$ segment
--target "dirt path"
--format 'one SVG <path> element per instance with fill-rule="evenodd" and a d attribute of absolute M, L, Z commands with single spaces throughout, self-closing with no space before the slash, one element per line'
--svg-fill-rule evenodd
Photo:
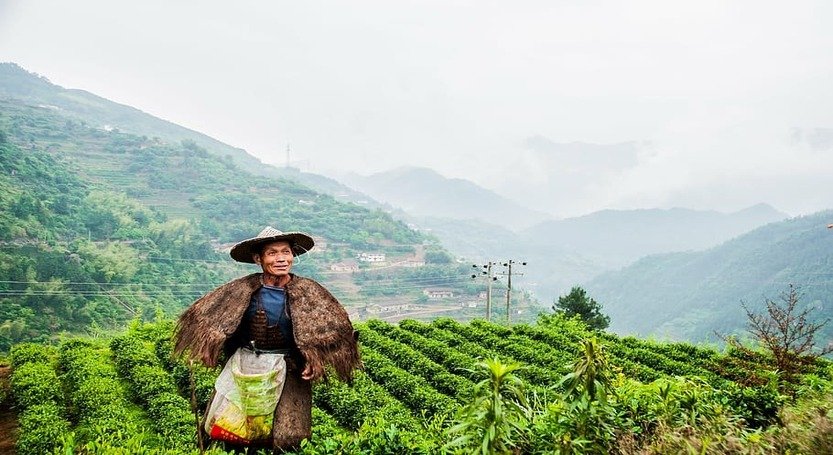
<path fill-rule="evenodd" d="M 0 405 L 0 454 L 16 454 L 15 445 L 17 438 L 18 425 L 16 413 L 10 406 L 9 399 L 5 399 Z M 4 389 L 0 394 L 5 395 L 8 390 L 8 383 L 11 370 L 9 366 L 5 365 L 0 365 L 0 389 Z"/>

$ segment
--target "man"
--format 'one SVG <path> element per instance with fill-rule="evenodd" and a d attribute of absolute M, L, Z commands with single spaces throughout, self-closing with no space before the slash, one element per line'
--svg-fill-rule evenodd
<path fill-rule="evenodd" d="M 311 382 L 324 377 L 327 366 L 331 366 L 342 380 L 350 381 L 354 369 L 362 366 L 352 325 L 340 303 L 322 286 L 313 280 L 292 274 L 291 269 L 296 257 L 309 251 L 315 243 L 308 234 L 296 232 L 285 233 L 268 226 L 255 237 L 240 242 L 233 247 L 230 254 L 235 261 L 258 264 L 262 271 L 226 283 L 197 300 L 179 317 L 175 338 L 175 354 L 185 353 L 208 366 L 216 366 L 223 351 L 228 359 L 239 348 L 249 347 L 259 352 L 279 353 L 285 355 L 287 368 L 286 382 L 274 413 L 270 445 L 276 450 L 296 448 L 302 440 L 311 436 Z"/>

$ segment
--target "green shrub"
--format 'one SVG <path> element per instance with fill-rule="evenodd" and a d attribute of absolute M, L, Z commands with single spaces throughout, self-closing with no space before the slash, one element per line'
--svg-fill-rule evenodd
<path fill-rule="evenodd" d="M 571 399 L 558 400 L 549 404 L 541 415 L 537 416 L 531 429 L 530 440 L 533 450 L 537 453 L 581 454 L 586 453 L 609 453 L 621 424 L 617 411 L 611 403 L 598 401 L 585 394 Z"/>
<path fill-rule="evenodd" d="M 130 384 L 132 392 L 138 402 L 143 403 L 158 433 L 162 436 L 166 449 L 184 449 L 195 446 L 196 428 L 195 418 L 191 411 L 190 403 L 179 395 L 173 376 L 163 369 L 150 343 L 144 341 L 133 331 L 154 326 L 146 325 L 132 327 L 130 333 L 113 339 L 110 344 L 119 372 Z M 146 330 L 144 334 L 157 334 L 152 330 Z"/>
<path fill-rule="evenodd" d="M 9 359 L 13 368 L 17 368 L 28 363 L 32 363 L 51 364 L 55 356 L 55 348 L 35 343 L 21 343 L 12 346 L 10 350 Z"/>
<path fill-rule="evenodd" d="M 124 403 L 123 390 L 116 383 L 114 379 L 106 377 L 92 377 L 77 386 L 73 393 L 73 399 L 74 409 L 77 414 L 97 419 L 110 418 L 120 419 L 125 413 L 123 405 Z"/>
<path fill-rule="evenodd" d="M 190 411 L 189 403 L 183 398 L 175 393 L 164 392 L 150 398 L 147 403 L 147 411 L 155 423 L 157 429 L 165 441 L 165 447 L 184 449 L 196 447 L 196 423 L 194 415 Z"/>
<path fill-rule="evenodd" d="M 10 378 L 10 382 L 17 404 L 24 409 L 34 405 L 49 402 L 59 403 L 62 397 L 61 387 L 54 369 L 50 366 L 46 364 L 29 362 L 15 368 Z"/>
<path fill-rule="evenodd" d="M 78 422 L 76 433 L 81 444 L 92 442 L 105 442 L 117 446 L 144 435 L 140 416 L 130 411 L 129 401 L 125 397 L 125 391 L 118 379 L 114 368 L 104 350 L 95 347 L 95 343 L 84 340 L 71 340 L 61 345 L 60 362 L 64 371 L 61 378 L 69 392 L 69 405 Z"/>
<path fill-rule="evenodd" d="M 117 366 L 121 375 L 127 375 L 130 371 L 139 366 L 151 366 L 158 365 L 158 360 L 152 351 L 146 348 L 142 340 L 130 335 L 125 335 L 113 339 L 110 343 L 110 348 L 117 358 Z"/>
<path fill-rule="evenodd" d="M 128 377 L 132 385 L 131 390 L 141 400 L 146 400 L 151 397 L 164 393 L 177 394 L 177 389 L 170 375 L 158 366 L 154 366 L 140 365 L 131 370 Z"/>
<path fill-rule="evenodd" d="M 16 444 L 17 454 L 22 455 L 40 455 L 52 453 L 55 448 L 59 445 L 61 438 L 71 431 L 69 424 L 62 416 L 59 408 L 54 402 L 47 402 L 33 405 L 21 414 L 19 421 L 19 436 Z"/>
<path fill-rule="evenodd" d="M 446 447 L 453 450 L 459 448 L 468 453 L 482 453 L 483 455 L 499 453 L 512 453 L 518 449 L 529 422 L 529 408 L 523 392 L 523 381 L 514 373 L 523 367 L 518 364 L 506 364 L 495 358 L 478 362 L 475 367 L 487 377 L 475 385 L 474 398 L 470 404 L 459 411 L 456 417 L 456 424 L 447 430 L 448 440 Z"/>
<path fill-rule="evenodd" d="M 183 391 L 191 389 L 191 373 L 185 359 L 181 357 L 176 358 L 172 356 L 172 352 L 173 344 L 168 333 L 168 336 L 157 339 L 155 343 L 155 354 L 157 358 L 172 377 L 178 388 Z M 220 371 L 220 367 L 209 368 L 195 362 L 192 367 L 194 383 L 194 391 L 196 398 L 198 409 L 205 409 L 210 399 L 214 392 L 214 385 L 217 377 Z"/>
<path fill-rule="evenodd" d="M 779 412 L 787 398 L 780 394 L 777 387 L 777 383 L 773 383 L 769 386 L 761 387 L 744 387 L 733 384 L 728 385 L 724 391 L 727 395 L 729 404 L 746 422 L 751 428 L 763 428 L 779 422 Z"/>

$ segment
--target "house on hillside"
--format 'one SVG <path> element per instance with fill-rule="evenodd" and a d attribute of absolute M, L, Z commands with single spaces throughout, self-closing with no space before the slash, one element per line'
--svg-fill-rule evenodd
<path fill-rule="evenodd" d="M 386 257 L 385 253 L 369 253 L 363 252 L 358 255 L 358 260 L 362 262 L 377 263 L 386 262 Z"/>
<path fill-rule="evenodd" d="M 357 262 L 348 260 L 341 262 L 335 263 L 330 265 L 330 270 L 334 272 L 339 272 L 348 273 L 359 272 L 359 266 Z"/>
<path fill-rule="evenodd" d="M 452 289 L 446 288 L 427 288 L 423 290 L 423 294 L 427 296 L 429 300 L 438 300 L 446 298 L 450 298 L 454 297 L 454 293 Z"/>

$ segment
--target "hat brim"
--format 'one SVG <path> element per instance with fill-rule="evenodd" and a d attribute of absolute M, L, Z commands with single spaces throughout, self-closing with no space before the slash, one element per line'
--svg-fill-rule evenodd
<path fill-rule="evenodd" d="M 292 232 L 268 237 L 258 237 L 245 240 L 234 245 L 230 251 L 230 255 L 235 261 L 245 263 L 254 263 L 253 254 L 258 251 L 263 244 L 279 241 L 284 241 L 289 243 L 295 256 L 301 255 L 312 249 L 314 245 L 314 241 L 311 236 L 298 232 Z"/>

